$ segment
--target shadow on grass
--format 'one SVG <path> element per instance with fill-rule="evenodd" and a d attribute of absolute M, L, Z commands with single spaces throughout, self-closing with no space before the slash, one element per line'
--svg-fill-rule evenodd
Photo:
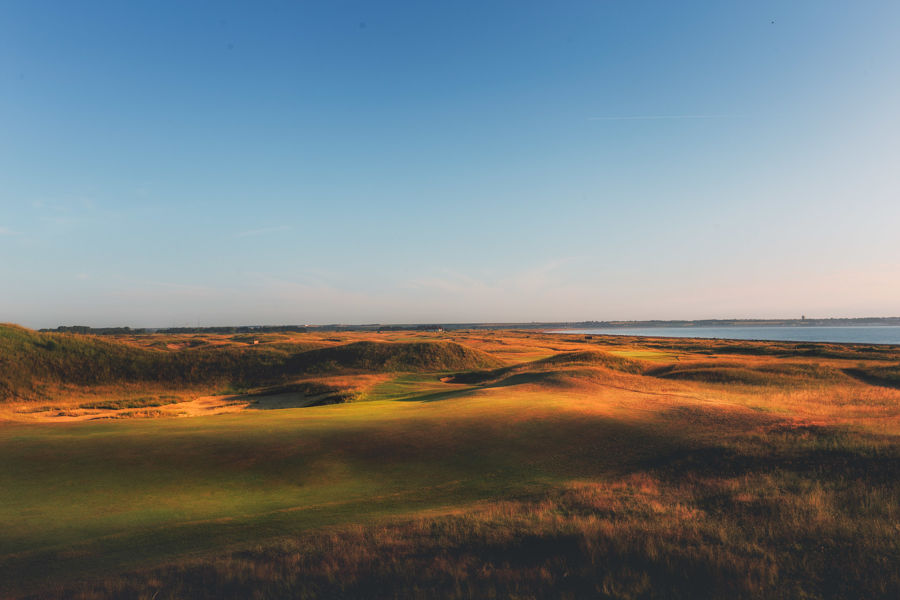
<path fill-rule="evenodd" d="M 869 385 L 894 389 L 900 389 L 900 383 L 868 373 L 863 370 L 854 368 L 842 369 L 845 374 L 852 378 Z"/>
<path fill-rule="evenodd" d="M 545 373 L 519 373 L 494 382 L 488 383 L 481 385 L 474 385 L 465 389 L 431 392 L 398 399 L 397 401 L 406 402 L 432 402 L 457 398 L 470 394 L 475 391 L 482 389 L 486 389 L 508 387 L 518 385 L 542 382 L 558 374 L 551 372 Z"/>
<path fill-rule="evenodd" d="M 481 388 L 477 387 L 471 387 L 464 389 L 443 391 L 437 392 L 432 392 L 401 398 L 395 400 L 401 402 L 423 402 L 423 403 L 440 401 L 462 397 Z"/>
<path fill-rule="evenodd" d="M 837 428 L 812 426 L 773 432 L 758 440 L 756 445 L 733 447 L 726 443 L 703 446 L 686 445 L 669 453 L 653 456 L 641 465 L 664 480 L 676 481 L 731 478 L 774 473 L 789 474 L 821 482 L 864 482 L 869 485 L 893 485 L 900 480 L 900 453 L 896 447 L 889 445 L 879 449 L 877 437 L 854 433 Z"/>
<path fill-rule="evenodd" d="M 257 410 L 270 410 L 311 407 L 345 403 L 354 400 L 357 396 L 353 392 L 314 382 L 302 382 L 302 383 L 266 388 L 255 392 L 239 396 L 234 400 L 250 402 L 246 408 Z"/>

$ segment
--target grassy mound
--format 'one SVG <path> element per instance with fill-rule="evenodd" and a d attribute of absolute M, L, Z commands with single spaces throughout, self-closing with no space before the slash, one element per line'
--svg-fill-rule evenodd
<path fill-rule="evenodd" d="M 533 362 L 535 366 L 550 365 L 554 366 L 583 365 L 600 366 L 614 370 L 634 374 L 640 374 L 646 369 L 645 365 L 639 361 L 599 351 L 578 351 L 574 352 L 566 352 Z"/>
<path fill-rule="evenodd" d="M 895 365 L 873 366 L 858 368 L 845 369 L 845 373 L 855 378 L 870 384 L 885 387 L 900 388 L 900 364 Z"/>
<path fill-rule="evenodd" d="M 900 364 L 896 365 L 871 368 L 870 370 L 871 374 L 895 385 L 900 385 Z"/>
<path fill-rule="evenodd" d="M 543 379 L 559 370 L 578 366 L 599 367 L 631 374 L 639 374 L 646 370 L 644 364 L 638 361 L 598 351 L 578 351 L 574 352 L 566 352 L 528 363 L 488 370 L 473 371 L 458 373 L 446 381 L 450 383 L 471 384 L 482 384 L 506 381 L 513 383 L 535 381 L 539 378 Z"/>
<path fill-rule="evenodd" d="M 42 388 L 49 384 L 65 384 L 81 386 L 106 385 L 124 382 L 152 382 L 178 385 L 232 383 L 251 384 L 267 381 L 277 376 L 287 357 L 284 351 L 256 348 L 209 348 L 187 349 L 175 352 L 135 347 L 125 343 L 110 341 L 86 335 L 37 332 L 13 325 L 1 325 L 0 330 L 0 399 L 43 397 Z"/>
<path fill-rule="evenodd" d="M 0 325 L 0 400 L 45 398 L 45 386 L 63 384 L 80 386 L 113 385 L 125 382 L 150 382 L 175 386 L 194 385 L 219 386 L 242 389 L 282 382 L 299 374 L 344 371 L 444 371 L 495 368 L 503 363 L 487 354 L 452 342 L 392 343 L 360 342 L 338 346 L 310 349 L 308 344 L 247 345 L 218 347 L 205 345 L 193 349 L 188 343 L 178 350 L 134 346 L 120 341 L 108 341 L 94 336 L 64 333 L 38 332 L 14 325 Z"/>
<path fill-rule="evenodd" d="M 502 362 L 486 353 L 450 341 L 429 342 L 392 343 L 363 341 L 344 345 L 312 350 L 295 355 L 288 361 L 287 370 L 291 372 L 310 373 L 341 370 L 391 372 L 434 372 L 492 368 L 500 366 Z"/>
<path fill-rule="evenodd" d="M 845 377 L 838 369 L 810 364 L 792 363 L 753 366 L 739 363 L 715 362 L 694 363 L 670 365 L 651 370 L 647 374 L 667 379 L 696 381 L 710 383 L 760 386 L 771 385 L 779 386 L 788 385 L 805 385 L 834 382 Z"/>

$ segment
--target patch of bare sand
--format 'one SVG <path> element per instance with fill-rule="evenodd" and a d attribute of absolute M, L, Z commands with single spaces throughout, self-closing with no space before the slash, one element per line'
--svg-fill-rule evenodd
<path fill-rule="evenodd" d="M 176 417 L 185 417 L 202 416 L 235 412 L 245 409 L 251 402 L 244 397 L 234 396 L 201 396 L 190 400 L 159 406 L 140 408 L 107 409 L 89 408 L 81 408 L 77 405 L 38 405 L 26 403 L 15 403 L 0 405 L 0 421 L 6 421 L 32 423 L 59 423 L 106 419 Z"/>
<path fill-rule="evenodd" d="M 82 408 L 83 404 L 98 402 L 109 397 L 104 394 L 100 396 L 79 395 L 62 400 L 39 403 L 31 402 L 16 402 L 0 404 L 0 422 L 41 423 L 61 423 L 108 419 L 193 417 L 232 413 L 248 409 L 277 409 L 298 408 L 316 405 L 327 399 L 333 392 L 314 395 L 305 395 L 301 392 L 292 391 L 249 395 L 208 395 L 188 396 L 182 401 L 164 405 L 135 408 L 110 409 L 100 408 Z M 387 374 L 362 374 L 353 375 L 327 376 L 310 380 L 336 388 L 363 392 L 391 377 Z"/>

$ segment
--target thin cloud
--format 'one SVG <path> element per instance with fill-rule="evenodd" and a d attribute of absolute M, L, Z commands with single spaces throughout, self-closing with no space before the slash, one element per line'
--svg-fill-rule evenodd
<path fill-rule="evenodd" d="M 22 233 L 5 227 L 0 226 L 0 235 L 5 235 L 10 236 L 19 235 Z"/>
<path fill-rule="evenodd" d="M 255 229 L 236 233 L 234 237 L 239 238 L 261 235 L 269 233 L 273 233 L 281 231 L 285 231 L 292 228 L 289 226 L 285 225 L 283 226 L 279 226 Z"/>
<path fill-rule="evenodd" d="M 685 115 L 640 115 L 618 116 L 603 116 L 589 117 L 589 121 L 615 121 L 638 120 L 681 120 L 704 119 L 726 119 L 739 118 L 739 115 L 715 114 L 696 114 L 694 115 L 689 114 Z"/>

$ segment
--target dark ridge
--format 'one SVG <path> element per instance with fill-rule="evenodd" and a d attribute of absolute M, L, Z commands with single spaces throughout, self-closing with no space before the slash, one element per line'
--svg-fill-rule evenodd
<path fill-rule="evenodd" d="M 797 363 L 751 366 L 736 363 L 704 362 L 661 366 L 647 371 L 647 375 L 668 379 L 697 381 L 711 383 L 726 383 L 761 386 L 768 385 L 792 385 L 813 384 L 838 380 L 845 375 L 842 371 L 829 367 L 809 364 Z"/>
<path fill-rule="evenodd" d="M 844 373 L 853 378 L 871 385 L 900 389 L 900 364 L 891 366 L 881 366 L 852 368 L 844 369 Z"/>
<path fill-rule="evenodd" d="M 287 362 L 286 371 L 293 373 L 313 373 L 346 370 L 408 372 L 441 371 L 452 371 L 466 369 L 482 369 L 496 367 L 502 364 L 499 360 L 483 352 L 449 341 L 397 343 L 363 341 L 343 345 L 316 349 L 293 355 Z"/>
<path fill-rule="evenodd" d="M 897 346 L 887 345 L 813 343 L 744 341 L 732 340 L 718 340 L 699 338 L 668 338 L 663 342 L 654 342 L 639 338 L 629 338 L 647 347 L 664 348 L 670 350 L 680 350 L 693 352 L 704 351 L 710 354 L 726 354 L 772 356 L 781 358 L 796 357 L 810 357 L 879 360 L 897 360 L 900 356 L 900 350 Z"/>

